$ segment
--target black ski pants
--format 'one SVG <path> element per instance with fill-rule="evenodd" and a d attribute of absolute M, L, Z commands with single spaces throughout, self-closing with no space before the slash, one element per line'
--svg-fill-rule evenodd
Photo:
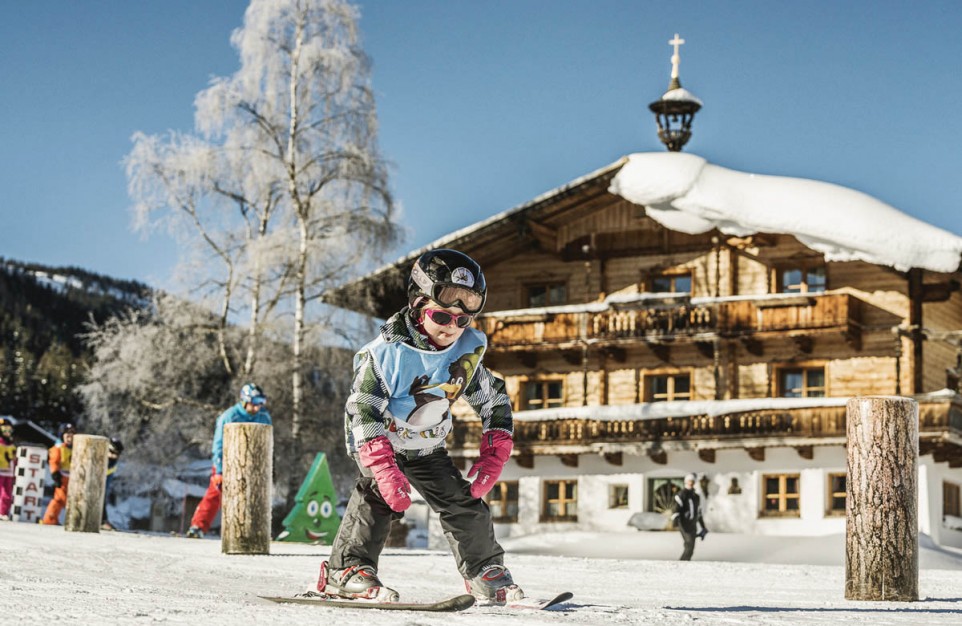
<path fill-rule="evenodd" d="M 489 508 L 483 500 L 475 498 L 470 494 L 470 483 L 464 479 L 445 450 L 441 449 L 423 457 L 409 460 L 396 456 L 398 465 L 413 487 L 439 516 L 440 525 L 450 545 L 460 573 L 466 579 L 474 578 L 486 565 L 503 564 L 503 550 L 496 540 Z M 362 474 L 357 480 L 332 548 L 329 565 L 331 569 L 341 569 L 355 565 L 371 565 L 377 568 L 378 560 L 388 536 L 392 520 L 403 518 L 403 513 L 393 512 L 384 501 L 369 470 L 359 465 Z"/>
<path fill-rule="evenodd" d="M 679 525 L 679 529 L 683 539 L 684 549 L 680 559 L 684 561 L 690 561 L 694 551 L 695 543 L 697 536 L 697 526 L 693 523 L 690 528 L 680 523 Z"/>

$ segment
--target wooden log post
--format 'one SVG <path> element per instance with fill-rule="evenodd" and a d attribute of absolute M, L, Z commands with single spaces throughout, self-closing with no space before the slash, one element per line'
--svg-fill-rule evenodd
<path fill-rule="evenodd" d="M 99 533 L 101 526 L 105 493 L 109 440 L 105 437 L 79 434 L 74 436 L 70 468 L 70 477 L 67 492 L 67 502 L 65 518 L 65 530 L 70 531 Z"/>
<path fill-rule="evenodd" d="M 269 554 L 271 530 L 272 458 L 273 450 L 272 427 L 266 424 L 252 423 L 234 423 L 225 425 L 223 436 L 222 534 L 222 554 Z"/>
<path fill-rule="evenodd" d="M 918 405 L 913 399 L 898 397 L 855 397 L 847 402 L 847 447 L 848 473 L 846 483 L 846 569 L 845 598 L 852 600 L 918 601 L 918 506 L 917 483 L 918 451 Z"/>

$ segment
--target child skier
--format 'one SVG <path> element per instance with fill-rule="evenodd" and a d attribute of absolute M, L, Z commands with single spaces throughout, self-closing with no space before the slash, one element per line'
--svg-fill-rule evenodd
<path fill-rule="evenodd" d="M 247 383 L 240 389 L 240 401 L 226 410 L 217 418 L 212 446 L 212 465 L 210 482 L 204 496 L 195 509 L 187 534 L 188 538 L 204 538 L 221 507 L 221 501 L 223 453 L 223 437 L 224 425 L 232 423 L 257 423 L 271 425 L 272 419 L 266 408 L 267 398 L 262 389 L 254 383 Z"/>
<path fill-rule="evenodd" d="M 70 423 L 62 424 L 59 430 L 60 440 L 48 450 L 48 465 L 55 487 L 53 497 L 48 505 L 41 523 L 49 525 L 59 525 L 59 518 L 67 503 L 67 496 L 70 473 L 73 441 L 76 430 L 75 426 Z"/>
<path fill-rule="evenodd" d="M 16 449 L 13 439 L 13 423 L 5 417 L 0 417 L 0 520 L 6 521 L 11 519 L 10 512 L 14 493 Z"/>
<path fill-rule="evenodd" d="M 483 332 L 467 327 L 486 302 L 486 283 L 478 263 L 456 250 L 439 249 L 424 254 L 415 261 L 408 284 L 408 304 L 381 326 L 379 336 L 355 354 L 352 392 L 346 404 L 345 425 L 348 451 L 358 463 L 360 472 L 331 551 L 330 561 L 322 562 L 317 588 L 320 592 L 345 597 L 397 601 L 399 593 L 382 585 L 376 569 L 393 519 L 400 519 L 410 503 L 412 485 L 438 515 L 468 592 L 482 601 L 502 603 L 524 597 L 503 563 L 503 550 L 495 539 L 490 511 L 482 499 L 495 484 L 511 452 L 513 428 L 511 408 L 504 383 L 481 364 L 487 341 Z M 483 431 L 479 457 L 467 474 L 473 484 L 463 478 L 446 451 L 445 436 L 452 430 L 451 404 L 462 395 L 482 419 Z"/>

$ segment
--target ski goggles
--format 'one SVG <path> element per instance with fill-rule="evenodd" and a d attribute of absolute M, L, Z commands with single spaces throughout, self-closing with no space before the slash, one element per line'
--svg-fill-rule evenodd
<path fill-rule="evenodd" d="M 484 303 L 484 297 L 480 294 L 470 289 L 460 286 L 448 284 L 435 284 L 432 289 L 431 299 L 444 307 L 452 307 L 456 306 L 471 314 L 476 314 L 480 311 Z"/>
<path fill-rule="evenodd" d="M 459 328 L 465 328 L 469 326 L 472 321 L 474 316 L 470 314 L 454 314 L 444 311 L 436 309 L 425 308 L 423 313 L 428 317 L 436 324 L 443 326 L 448 326 L 453 322 Z"/>

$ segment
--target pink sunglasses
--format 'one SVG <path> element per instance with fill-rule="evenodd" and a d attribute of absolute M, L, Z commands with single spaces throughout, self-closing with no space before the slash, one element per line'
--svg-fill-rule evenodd
<path fill-rule="evenodd" d="M 425 308 L 424 313 L 435 323 L 441 326 L 447 326 L 454 322 L 458 328 L 464 328 L 468 327 L 473 319 L 473 315 L 467 314 L 454 314 L 441 310 Z"/>

